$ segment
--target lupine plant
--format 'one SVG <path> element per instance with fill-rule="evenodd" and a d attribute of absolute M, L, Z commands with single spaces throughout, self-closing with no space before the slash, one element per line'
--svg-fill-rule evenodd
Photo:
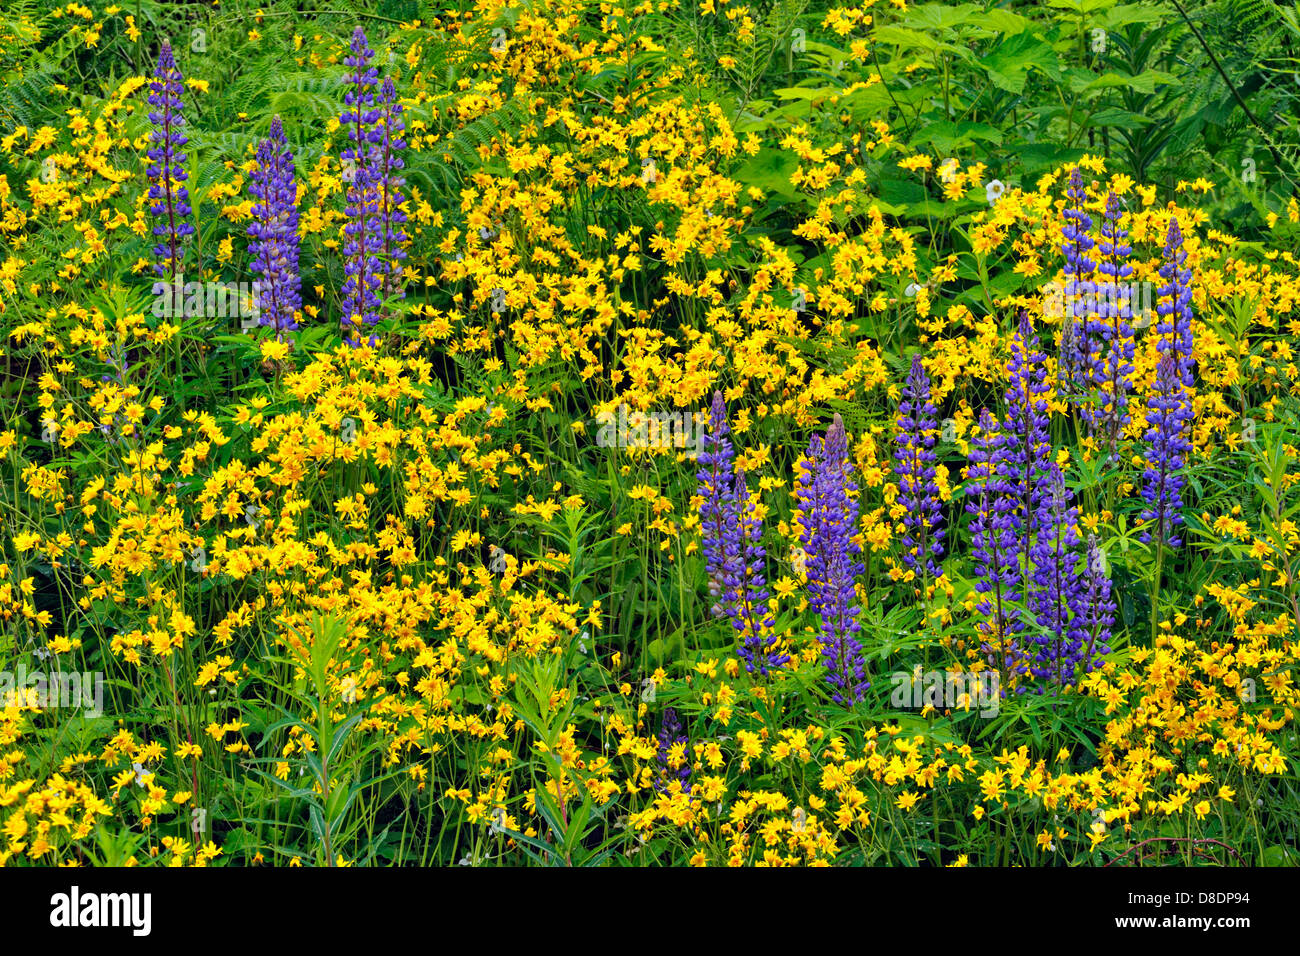
<path fill-rule="evenodd" d="M 1131 290 L 1127 282 L 1133 274 L 1133 266 L 1127 261 L 1133 249 L 1126 241 L 1127 233 L 1122 224 L 1122 209 L 1119 197 L 1112 192 L 1108 194 L 1097 246 L 1097 296 L 1098 306 L 1097 335 L 1102 340 L 1092 367 L 1093 382 L 1098 390 L 1097 405 L 1090 411 L 1089 424 L 1102 438 L 1113 457 L 1120 436 L 1131 420 L 1129 397 L 1135 350 Z"/>
<path fill-rule="evenodd" d="M 1003 690 L 1010 687 L 1012 677 L 1023 672 L 1023 648 L 1017 641 L 1024 624 L 1020 608 L 1025 582 L 1021 572 L 1021 525 L 1016 516 L 1022 497 L 1014 480 L 1007 435 L 1000 430 L 988 409 L 982 409 L 978 425 L 978 432 L 972 444 L 965 492 L 968 499 L 965 510 L 970 514 L 971 555 L 976 577 L 974 589 L 979 598 L 976 608 L 982 618 L 978 626 L 982 639 L 982 648 L 990 664 L 998 669 Z"/>
<path fill-rule="evenodd" d="M 723 608 L 739 638 L 738 653 L 751 673 L 766 674 L 790 660 L 780 649 L 780 638 L 773 628 L 773 619 L 768 609 L 764 567 L 766 553 L 761 543 L 762 523 L 754 510 L 743 472 L 735 467 L 734 450 L 730 441 L 725 403 L 720 391 L 714 393 L 709 425 L 698 460 L 701 468 L 697 475 L 701 500 L 701 523 L 705 537 L 703 546 L 708 572 L 717 582 Z"/>
<path fill-rule="evenodd" d="M 916 355 L 912 360 L 895 421 L 895 457 L 899 488 L 898 501 L 903 510 L 900 522 L 903 530 L 900 540 L 903 565 L 921 578 L 920 597 L 926 598 L 927 584 L 940 576 L 945 531 L 942 525 L 943 509 L 936 480 L 936 453 L 934 449 L 940 433 L 936 410 L 931 397 L 931 384 L 920 356 Z"/>
<path fill-rule="evenodd" d="M 859 700 L 869 684 L 858 636 L 861 626 L 857 619 L 856 581 L 864 569 L 858 557 L 862 551 L 855 539 L 858 528 L 857 486 L 852 480 L 845 427 L 838 414 L 824 436 L 814 436 L 802 464 L 795 491 L 799 507 L 802 546 L 805 553 L 810 606 L 820 619 L 819 642 L 833 698 L 837 703 L 851 705 Z"/>
<path fill-rule="evenodd" d="M 1051 685 L 1062 687 L 1071 685 L 1082 655 L 1087 634 L 1084 628 L 1086 609 L 1083 604 L 1083 580 L 1077 573 L 1079 536 L 1077 529 L 1078 513 L 1059 467 L 1052 463 L 1047 478 L 1047 492 L 1040 506 L 1036 541 L 1029 554 L 1033 572 L 1029 603 L 1037 625 L 1033 638 L 1037 647 L 1029 671 L 1040 683 L 1036 691 L 1041 694 Z"/>
<path fill-rule="evenodd" d="M 1009 385 L 1006 394 L 1007 411 L 998 465 L 1000 475 L 1008 481 L 1016 496 L 1016 508 L 1011 517 L 1020 541 L 1018 552 L 1021 571 L 1021 594 L 1027 596 L 1031 590 L 1032 550 L 1040 533 L 1044 505 L 1048 498 L 1052 463 L 1047 396 L 1051 392 L 1045 360 L 1027 313 L 1022 311 L 1010 347 L 1011 354 L 1008 366 Z"/>
<path fill-rule="evenodd" d="M 1155 548 L 1155 567 L 1152 588 L 1152 633 L 1154 641 L 1159 619 L 1158 604 L 1166 553 L 1182 544 L 1179 528 L 1184 522 L 1182 492 L 1186 481 L 1184 470 L 1191 449 L 1190 430 L 1193 418 L 1194 368 L 1190 272 L 1185 266 L 1187 256 L 1177 218 L 1170 219 L 1164 251 L 1164 262 L 1158 273 L 1165 282 L 1157 291 L 1160 299 L 1157 309 L 1158 358 L 1154 385 L 1147 397 L 1145 437 L 1148 447 L 1143 474 L 1142 497 L 1146 506 L 1139 517 L 1142 523 L 1141 539 Z"/>
<path fill-rule="evenodd" d="M 1062 229 L 1063 242 L 1060 248 L 1064 258 L 1064 296 L 1065 308 L 1062 316 L 1061 369 L 1063 382 L 1076 402 L 1082 402 L 1087 390 L 1093 347 L 1092 334 L 1096 320 L 1094 302 L 1096 261 L 1091 257 L 1095 242 L 1090 233 L 1093 221 L 1084 207 L 1089 197 L 1079 167 L 1075 166 L 1071 171 L 1066 192 L 1067 205 L 1063 213 L 1064 223 Z"/>
<path fill-rule="evenodd" d="M 408 218 L 402 210 L 401 190 L 405 183 L 401 173 L 405 164 L 402 154 L 407 145 L 403 137 L 405 125 L 402 119 L 403 105 L 399 102 L 392 77 L 385 77 L 379 92 L 379 140 L 375 145 L 373 164 L 377 167 L 379 187 L 379 203 L 383 234 L 382 255 L 387 267 L 383 282 L 384 297 L 402 297 L 402 262 L 407 256 L 404 246 L 410 240 L 403 228 Z"/>
<path fill-rule="evenodd" d="M 383 111 L 375 106 L 375 88 L 378 82 L 378 69 L 370 64 L 374 54 L 361 27 L 357 27 L 353 34 L 349 54 L 343 62 L 353 71 L 347 77 L 350 87 L 344 97 L 345 109 L 340 117 L 340 129 L 345 130 L 349 145 L 339 154 L 345 170 L 347 223 L 344 228 L 345 281 L 343 285 L 343 328 L 348 342 L 358 345 L 362 331 L 380 321 L 380 293 L 387 270 L 381 257 L 385 241 L 384 216 L 384 192 L 390 185 L 376 159 L 376 145 L 383 141 L 384 133 L 376 124 Z"/>
<path fill-rule="evenodd" d="M 301 305 L 301 279 L 299 271 L 298 199 L 293 157 L 288 148 L 280 116 L 272 118 L 268 137 L 262 141 L 257 154 L 257 165 L 251 176 L 250 193 L 260 201 L 252 209 L 254 220 L 247 229 L 252 241 L 249 246 L 254 271 L 259 275 L 259 323 L 274 329 L 278 339 L 286 332 L 298 329 L 296 314 Z"/>
<path fill-rule="evenodd" d="M 686 755 L 689 741 L 677 711 L 670 707 L 663 712 L 657 747 L 656 758 L 659 768 L 659 778 L 654 785 L 660 793 L 666 793 L 674 780 L 678 783 L 682 792 L 690 792 L 691 767 Z"/>
<path fill-rule="evenodd" d="M 146 155 L 149 161 L 147 172 L 151 182 L 148 194 L 151 212 L 157 221 L 153 227 L 153 235 L 159 240 L 153 249 L 155 274 L 174 284 L 183 271 L 184 242 L 195 233 L 187 186 L 188 173 L 185 167 L 188 157 L 184 151 L 189 139 L 184 132 L 186 123 L 182 108 L 183 77 L 177 65 L 169 42 L 163 41 L 147 100 L 150 106 L 149 118 L 154 127 L 150 134 L 151 146 Z"/>

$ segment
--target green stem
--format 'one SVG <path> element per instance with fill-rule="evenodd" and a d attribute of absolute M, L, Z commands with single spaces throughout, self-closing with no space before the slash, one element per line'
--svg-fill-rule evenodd
<path fill-rule="evenodd" d="M 1158 631 L 1159 619 L 1159 612 L 1158 608 L 1164 557 L 1164 547 L 1162 542 L 1157 544 L 1155 570 L 1151 593 L 1151 645 L 1154 649 Z"/>

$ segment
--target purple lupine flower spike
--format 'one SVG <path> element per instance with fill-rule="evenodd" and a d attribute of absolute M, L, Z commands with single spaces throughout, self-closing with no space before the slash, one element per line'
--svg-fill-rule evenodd
<path fill-rule="evenodd" d="M 659 766 L 659 778 L 655 784 L 656 791 L 667 794 L 673 776 L 680 782 L 682 792 L 688 793 L 692 790 L 689 781 L 691 773 L 690 757 L 688 753 L 682 766 L 675 771 L 669 765 L 669 755 L 674 746 L 679 744 L 688 749 L 690 740 L 684 733 L 684 727 L 675 709 L 667 708 L 663 714 L 657 749 L 657 762 Z"/>
<path fill-rule="evenodd" d="M 721 392 L 717 390 L 713 397 L 708 428 L 701 437 L 701 449 L 696 459 L 701 469 L 696 473 L 701 501 L 700 511 L 702 538 L 702 551 L 709 580 L 710 595 L 716 600 L 712 610 L 716 617 L 723 613 L 721 598 L 724 557 L 723 542 L 728 521 L 734 514 L 734 506 L 730 499 L 733 492 L 734 450 L 730 440 L 725 405 Z"/>
<path fill-rule="evenodd" d="M 401 187 L 406 183 L 400 172 L 406 166 L 401 154 L 407 144 L 402 137 L 405 127 L 401 116 L 403 108 L 397 98 L 392 78 L 385 78 L 379 94 L 381 135 L 376 152 L 376 159 L 378 167 L 383 240 L 382 256 L 388 268 L 383 284 L 385 297 L 403 295 L 402 260 L 408 256 L 403 246 L 409 239 L 403 228 L 408 219 L 401 209 Z"/>
<path fill-rule="evenodd" d="M 1001 475 L 1010 482 L 1018 500 L 1016 518 L 1021 543 L 1018 551 L 1023 560 L 1021 593 L 1027 597 L 1030 590 L 1030 551 L 1036 541 L 1041 510 L 1046 496 L 1052 453 L 1048 432 L 1049 421 L 1047 396 L 1050 390 L 1044 358 L 1026 312 L 1022 311 L 1011 344 L 1011 357 L 1008 367 L 1009 383 L 1006 395 L 1007 413 L 1000 461 Z"/>
<path fill-rule="evenodd" d="M 383 251 L 383 222 L 381 206 L 381 175 L 376 166 L 376 145 L 382 138 L 382 132 L 375 125 L 382 111 L 374 106 L 378 71 L 369 64 L 374 55 L 361 28 L 357 26 L 352 38 L 349 55 L 343 62 L 353 70 L 348 76 L 351 87 L 344 97 L 345 109 L 340 117 L 340 127 L 346 130 L 349 144 L 340 154 L 345 169 L 347 222 L 344 228 L 345 281 L 342 288 L 343 308 L 342 324 L 345 337 L 352 345 L 359 344 L 360 331 L 379 322 L 379 292 L 386 269 L 380 256 Z"/>
<path fill-rule="evenodd" d="M 375 106 L 375 89 L 378 83 L 378 68 L 370 65 L 374 55 L 363 30 L 359 25 L 352 35 L 349 54 L 344 60 L 344 64 L 352 69 L 345 79 L 352 85 L 344 97 L 345 110 L 340 116 L 340 128 L 345 130 L 349 143 L 340 154 L 341 161 L 350 161 L 359 168 L 370 161 L 373 147 L 382 140 L 382 132 L 375 127 L 383 111 Z"/>
<path fill-rule="evenodd" d="M 1083 579 L 1076 574 L 1077 548 L 1081 543 L 1077 530 L 1078 509 L 1074 505 L 1060 469 L 1053 463 L 1047 482 L 1049 491 L 1042 503 L 1038 537 L 1031 554 L 1034 571 L 1034 588 L 1029 602 L 1039 627 L 1033 638 L 1037 648 L 1029 673 L 1043 682 L 1036 690 L 1041 694 L 1051 684 L 1063 688 L 1073 683 L 1076 668 L 1082 656 L 1087 634 L 1084 627 Z"/>
<path fill-rule="evenodd" d="M 1157 274 L 1167 283 L 1157 289 L 1157 294 L 1161 300 L 1157 307 L 1158 322 L 1156 331 L 1159 336 L 1158 347 L 1161 354 L 1172 356 L 1175 361 L 1175 367 L 1183 384 L 1190 389 L 1194 384 L 1193 332 L 1192 328 L 1193 312 L 1191 307 L 1192 293 L 1191 287 L 1192 269 L 1185 267 L 1188 256 L 1179 223 L 1175 217 L 1170 219 L 1164 251 L 1164 263 Z"/>
<path fill-rule="evenodd" d="M 183 76 L 178 68 L 169 42 L 163 41 L 147 101 L 152 108 L 148 116 L 154 127 L 150 134 L 151 147 L 146 154 L 148 161 L 147 174 L 152 181 L 148 194 L 152 214 L 161 221 L 153 227 L 153 235 L 159 239 L 153 250 L 156 259 L 154 273 L 174 283 L 182 273 L 183 240 L 194 233 L 194 227 L 188 220 L 191 214 L 188 191 L 184 184 L 189 177 L 184 167 L 188 156 L 182 151 L 189 141 L 183 131 L 185 121 L 182 111 Z"/>
<path fill-rule="evenodd" d="M 847 436 L 841 418 L 837 413 L 824 437 L 814 436 L 795 490 L 801 513 L 801 542 L 805 552 L 810 605 L 821 619 L 820 638 L 822 659 L 828 670 L 827 679 L 836 703 L 851 705 L 859 701 L 868 687 L 862 649 L 859 643 L 855 581 L 865 568 L 857 558 L 862 549 L 854 540 L 857 530 L 859 507 L 854 496 L 858 488 L 851 479 L 852 467 L 848 457 Z"/>
<path fill-rule="evenodd" d="M 761 522 L 751 503 L 743 472 L 735 470 L 724 401 L 721 392 L 714 392 L 710 425 L 702 440 L 702 448 L 697 459 L 701 467 L 697 474 L 701 504 L 702 550 L 710 580 L 710 591 L 717 591 L 720 604 L 740 637 L 738 652 L 748 671 L 765 675 L 789 661 L 789 655 L 780 652 L 772 615 L 767 609 L 768 593 L 765 586 L 764 568 L 766 553 L 761 544 Z"/>
<path fill-rule="evenodd" d="M 895 452 L 899 489 L 899 504 L 903 507 L 902 562 L 913 572 L 936 580 L 942 573 L 937 562 L 942 559 L 943 547 L 942 508 L 936 478 L 934 447 L 938 433 L 937 414 L 931 396 L 931 384 L 919 355 L 915 355 L 903 391 L 895 424 Z"/>
<path fill-rule="evenodd" d="M 742 638 L 738 653 L 749 672 L 766 676 L 789 661 L 789 655 L 780 652 L 778 635 L 774 632 L 774 619 L 767 605 L 770 595 L 766 589 L 765 574 L 766 551 L 761 545 L 762 524 L 751 503 L 744 472 L 736 470 L 732 500 L 736 508 L 736 520 L 724 536 L 734 542 L 728 546 L 723 578 L 724 598 L 734 628 Z"/>
<path fill-rule="evenodd" d="M 385 268 L 379 254 L 382 250 L 382 222 L 379 213 L 379 191 L 367 166 L 356 168 L 354 184 L 348 189 L 348 199 L 345 209 L 348 221 L 344 227 L 345 280 L 341 290 L 343 298 L 343 329 L 350 344 L 359 345 L 361 329 L 376 324 L 380 318 L 379 310 L 380 304 L 379 292 Z"/>
<path fill-rule="evenodd" d="M 1021 577 L 1018 563 L 1020 522 L 1017 517 L 1018 498 L 1017 487 L 1007 476 L 1007 438 L 999 429 L 988 410 L 983 409 L 979 422 L 979 431 L 972 444 L 965 493 L 969 500 L 965 509 L 971 516 L 972 554 L 976 574 L 975 591 L 980 597 L 976 608 L 985 618 L 978 626 L 989 663 L 999 670 L 1003 692 L 1010 686 L 1010 677 L 1021 669 L 1017 636 L 1023 626 L 1017 603 L 1021 598 Z"/>
<path fill-rule="evenodd" d="M 1099 388 L 1099 408 L 1087 410 L 1090 426 L 1109 443 L 1112 456 L 1116 454 L 1119 437 L 1132 418 L 1128 409 L 1135 348 L 1132 323 L 1133 313 L 1132 291 L 1127 281 L 1133 274 L 1133 267 L 1127 261 L 1132 249 L 1126 241 L 1127 233 L 1120 224 L 1122 212 L 1119 198 L 1111 192 L 1108 197 L 1098 245 L 1098 297 L 1099 305 L 1096 332 L 1104 346 L 1104 357 L 1100 348 L 1093 366 L 1093 381 Z"/>
<path fill-rule="evenodd" d="M 254 270 L 260 277 L 257 283 L 260 324 L 272 327 L 278 339 L 284 331 L 297 330 L 296 313 L 301 307 L 301 279 L 299 273 L 298 199 L 293 157 L 288 148 L 280 118 L 276 116 L 272 120 L 268 138 L 261 143 L 257 155 L 257 166 L 251 175 L 250 193 L 260 201 L 252 209 L 254 220 L 248 228 Z"/>
<path fill-rule="evenodd" d="M 1160 354 L 1154 387 L 1148 397 L 1146 419 L 1148 427 L 1145 437 L 1150 446 L 1145 468 L 1143 496 L 1147 506 L 1140 515 L 1144 523 L 1141 540 L 1177 547 L 1182 543 L 1177 531 L 1182 522 L 1182 490 L 1186 482 L 1182 470 L 1192 449 L 1189 434 L 1194 415 L 1193 405 L 1194 365 L 1191 296 L 1191 270 L 1183 267 L 1188 257 L 1177 218 L 1170 220 L 1164 252 L 1165 261 L 1158 273 L 1167 283 L 1158 289 L 1158 349 Z"/>
<path fill-rule="evenodd" d="M 1144 471 L 1143 497 L 1146 505 L 1140 516 L 1143 524 L 1140 540 L 1176 548 L 1182 543 L 1177 530 L 1183 522 L 1181 493 L 1186 481 L 1182 471 L 1192 447 L 1187 435 L 1192 419 L 1192 409 L 1174 355 L 1165 355 L 1158 362 L 1155 385 L 1148 398 L 1146 419 L 1149 426 L 1145 436 L 1150 447 Z"/>
<path fill-rule="evenodd" d="M 1093 310 L 1096 289 L 1093 279 L 1095 264 L 1089 255 L 1095 243 L 1089 234 L 1093 219 L 1084 209 L 1088 196 L 1079 168 L 1075 167 L 1071 172 L 1067 192 L 1067 205 L 1064 211 L 1063 243 L 1060 248 L 1065 258 L 1064 313 L 1062 317 L 1062 339 L 1060 355 L 1060 371 L 1072 394 L 1086 393 L 1093 346 L 1089 332 L 1089 318 Z"/>

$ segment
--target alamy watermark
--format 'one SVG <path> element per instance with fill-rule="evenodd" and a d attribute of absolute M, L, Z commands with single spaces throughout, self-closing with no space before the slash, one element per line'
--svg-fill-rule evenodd
<path fill-rule="evenodd" d="M 102 673 L 59 671 L 49 674 L 39 671 L 29 673 L 24 665 L 19 664 L 16 671 L 0 671 L 0 705 L 11 703 L 23 703 L 43 709 L 70 708 L 82 708 L 86 717 L 97 718 L 103 715 L 104 679 Z"/>
<path fill-rule="evenodd" d="M 57 928 L 129 928 L 136 937 L 150 936 L 152 896 L 147 892 L 90 892 L 82 893 L 78 885 L 72 885 L 68 892 L 53 894 L 50 899 L 51 910 L 49 920 L 51 926 Z"/>
<path fill-rule="evenodd" d="M 922 709 L 926 707 L 954 709 L 977 710 L 982 718 L 996 717 L 1000 710 L 1001 691 L 998 671 L 989 669 L 969 672 L 955 672 L 938 670 L 921 673 L 919 666 L 915 672 L 898 671 L 891 674 L 891 705 L 899 709 Z"/>
<path fill-rule="evenodd" d="M 182 274 L 174 282 L 158 281 L 152 285 L 153 302 L 152 314 L 159 318 L 199 317 L 210 318 L 239 318 L 241 329 L 246 330 L 258 327 L 261 315 L 260 300 L 260 280 L 249 282 L 185 282 Z"/>
<path fill-rule="evenodd" d="M 1094 283 L 1088 282 L 1062 283 L 1054 280 L 1043 286 L 1041 290 L 1044 316 L 1053 318 L 1094 316 L 1102 319 L 1128 310 L 1132 327 L 1139 329 L 1147 328 L 1154 319 L 1156 294 L 1154 283 L 1147 281 L 1133 281 L 1125 283 Z"/>
<path fill-rule="evenodd" d="M 644 412 L 631 409 L 621 403 L 616 412 L 609 411 L 598 414 L 595 421 L 600 425 L 595 438 L 599 447 L 670 449 L 684 450 L 690 457 L 696 457 L 710 416 L 707 412 L 675 411 L 658 411 Z"/>

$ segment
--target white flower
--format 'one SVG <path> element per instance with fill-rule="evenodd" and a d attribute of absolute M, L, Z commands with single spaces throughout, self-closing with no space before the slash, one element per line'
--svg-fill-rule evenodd
<path fill-rule="evenodd" d="M 1000 180 L 994 180 L 985 185 L 986 195 L 986 199 L 991 206 L 996 203 L 1006 191 L 1005 185 Z"/>

